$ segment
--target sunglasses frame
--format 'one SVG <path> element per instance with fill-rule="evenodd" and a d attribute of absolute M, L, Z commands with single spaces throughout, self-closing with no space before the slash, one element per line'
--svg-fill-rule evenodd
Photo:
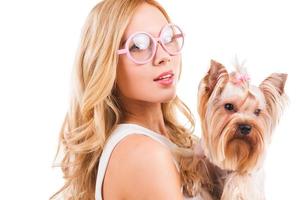
<path fill-rule="evenodd" d="M 180 54 L 184 44 L 184 34 L 181 29 L 181 28 L 176 25 L 172 23 L 168 23 L 161 29 L 159 37 L 154 37 L 150 34 L 146 32 L 136 32 L 130 35 L 130 37 L 126 40 L 125 47 L 125 48 L 117 50 L 117 54 L 119 55 L 126 54 L 134 63 L 139 64 L 145 64 L 151 61 L 156 53 L 157 47 L 157 43 L 160 43 L 163 48 L 169 55 L 174 56 Z M 152 54 L 150 58 L 144 61 L 139 61 L 133 58 L 130 53 L 129 48 L 130 41 L 138 34 L 144 34 L 148 36 L 152 41 L 154 45 L 153 44 Z M 163 41 L 163 36 L 162 34 L 167 27 L 171 27 L 169 26 L 175 26 L 181 33 L 182 34 L 177 34 L 182 37 L 182 43 L 181 47 L 178 52 L 174 53 L 170 52 L 165 45 Z"/>

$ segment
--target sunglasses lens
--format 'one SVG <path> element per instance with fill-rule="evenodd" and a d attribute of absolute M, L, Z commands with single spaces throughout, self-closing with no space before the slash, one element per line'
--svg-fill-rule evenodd
<path fill-rule="evenodd" d="M 182 31 L 175 25 L 169 25 L 164 28 L 161 33 L 161 39 L 167 51 L 171 54 L 178 54 L 181 50 L 183 46 L 184 41 L 184 37 Z"/>
<path fill-rule="evenodd" d="M 151 58 L 153 51 L 154 44 L 152 39 L 146 34 L 142 33 L 139 33 L 132 37 L 132 38 L 129 43 L 129 46 L 128 46 L 131 57 L 135 60 L 139 62 L 143 62 Z"/>

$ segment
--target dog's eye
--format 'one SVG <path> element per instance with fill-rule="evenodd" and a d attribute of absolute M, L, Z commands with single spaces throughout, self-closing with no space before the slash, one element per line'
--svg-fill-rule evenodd
<path fill-rule="evenodd" d="M 259 116 L 260 112 L 261 114 L 261 109 L 256 109 L 254 113 L 256 116 Z"/>
<path fill-rule="evenodd" d="M 231 111 L 234 109 L 234 105 L 230 103 L 226 103 L 224 106 L 225 109 Z"/>

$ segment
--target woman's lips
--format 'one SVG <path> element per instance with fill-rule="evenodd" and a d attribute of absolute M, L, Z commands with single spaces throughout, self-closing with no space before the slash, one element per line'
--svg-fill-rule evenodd
<path fill-rule="evenodd" d="M 174 76 L 171 76 L 171 77 L 159 80 L 155 81 L 158 83 L 165 86 L 169 86 L 169 85 L 173 84 L 174 78 Z"/>
<path fill-rule="evenodd" d="M 161 74 L 156 78 L 155 77 L 154 81 L 162 85 L 167 86 L 172 84 L 174 80 L 174 73 L 172 71 L 169 71 L 165 72 Z"/>
<path fill-rule="evenodd" d="M 154 79 L 154 81 L 156 81 L 169 78 L 174 76 L 174 74 L 172 70 L 169 71 L 165 72 L 164 72 Z"/>

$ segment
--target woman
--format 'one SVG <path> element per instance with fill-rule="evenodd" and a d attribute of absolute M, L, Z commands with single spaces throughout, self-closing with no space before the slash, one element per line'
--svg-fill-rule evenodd
<path fill-rule="evenodd" d="M 176 95 L 176 87 L 181 71 L 181 52 L 184 37 L 180 28 L 172 23 L 165 10 L 155 0 L 104 0 L 94 7 L 88 17 L 84 28 L 81 42 L 75 63 L 74 90 L 69 111 L 66 116 L 60 135 L 60 146 L 64 151 L 64 156 L 61 165 L 66 183 L 52 198 L 62 195 L 66 199 L 129 199 L 133 200 L 148 199 L 164 200 L 169 199 L 175 200 L 184 198 L 181 179 L 182 175 L 171 152 L 176 147 L 192 148 L 197 140 L 191 133 L 194 129 L 194 122 L 191 112 Z M 185 116 L 191 125 L 189 130 L 179 123 L 176 116 L 178 110 Z"/>

